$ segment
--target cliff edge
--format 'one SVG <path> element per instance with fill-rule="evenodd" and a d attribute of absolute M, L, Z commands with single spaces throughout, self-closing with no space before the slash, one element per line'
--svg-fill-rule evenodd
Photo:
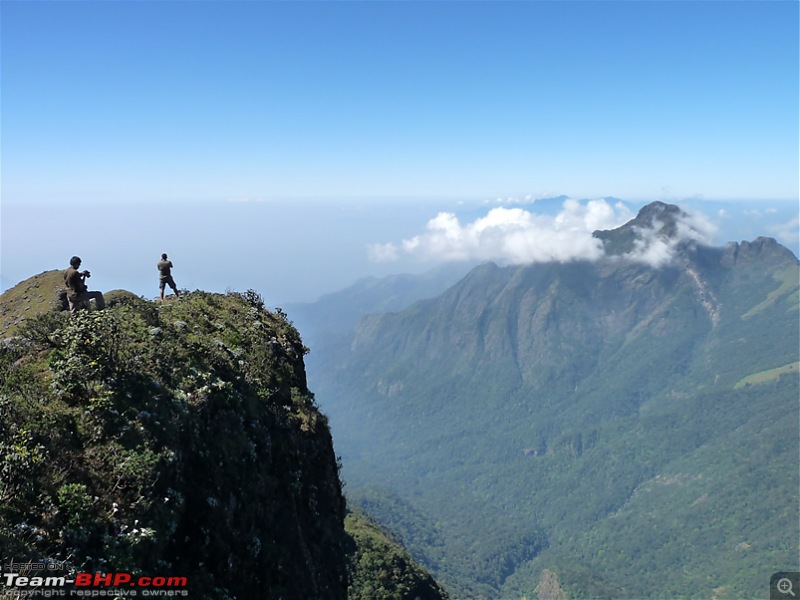
<path fill-rule="evenodd" d="M 192 598 L 347 598 L 349 582 L 348 557 L 358 546 L 345 530 L 346 507 L 327 419 L 318 409 L 307 386 L 303 355 L 307 352 L 296 329 L 281 310 L 269 311 L 257 292 L 218 294 L 191 292 L 176 301 L 157 304 L 128 294 L 114 294 L 107 310 L 68 314 L 49 302 L 58 279 L 50 271 L 24 282 L 0 297 L 15 334 L 0 341 L 0 555 L 19 566 L 6 587 L 28 588 L 43 564 L 49 575 L 79 582 L 109 573 L 130 576 L 124 587 L 146 580 L 172 582 Z"/>

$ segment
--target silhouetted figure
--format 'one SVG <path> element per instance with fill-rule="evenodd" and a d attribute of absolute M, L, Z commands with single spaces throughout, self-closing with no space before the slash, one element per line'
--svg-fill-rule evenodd
<path fill-rule="evenodd" d="M 173 263 L 168 258 L 167 254 L 163 253 L 160 260 L 157 265 L 160 275 L 160 281 L 159 285 L 160 289 L 160 297 L 163 301 L 166 284 L 172 289 L 176 296 L 180 295 L 171 273 L 171 269 L 173 268 Z"/>
<path fill-rule="evenodd" d="M 84 280 L 92 275 L 88 270 L 80 271 L 78 270 L 82 263 L 81 258 L 77 256 L 73 256 L 70 260 L 70 267 L 65 271 L 64 276 L 65 284 L 67 288 L 67 296 L 70 312 L 73 313 L 80 309 L 88 309 L 90 300 L 94 299 L 98 310 L 105 308 L 105 301 L 102 293 L 98 291 L 89 291 Z"/>

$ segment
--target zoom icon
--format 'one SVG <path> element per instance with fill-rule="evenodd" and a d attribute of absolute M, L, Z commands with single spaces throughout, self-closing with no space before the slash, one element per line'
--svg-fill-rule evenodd
<path fill-rule="evenodd" d="M 798 600 L 798 594 L 800 594 L 800 572 L 779 572 L 772 575 L 770 581 L 770 600 Z"/>

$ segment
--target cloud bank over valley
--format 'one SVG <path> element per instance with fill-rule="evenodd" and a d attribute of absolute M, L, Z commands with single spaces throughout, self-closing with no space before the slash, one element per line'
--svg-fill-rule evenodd
<path fill-rule="evenodd" d="M 533 203 L 530 208 L 512 207 L 496 207 L 469 222 L 464 222 L 453 212 L 440 212 L 428 222 L 424 232 L 401 241 L 369 245 L 370 258 L 376 262 L 390 262 L 409 256 L 431 262 L 478 260 L 490 260 L 505 264 L 527 264 L 539 262 L 567 262 L 577 260 L 597 260 L 604 255 L 603 242 L 592 235 L 594 231 L 614 229 L 632 220 L 637 214 L 623 202 L 604 199 L 584 200 L 566 199 L 556 214 L 537 212 Z M 676 234 L 668 237 L 660 233 L 661 224 L 657 219 L 652 228 L 636 227 L 639 238 L 627 258 L 658 266 L 670 263 L 677 245 L 686 240 L 709 245 L 718 230 L 711 220 L 699 213 L 682 213 L 677 220 Z"/>

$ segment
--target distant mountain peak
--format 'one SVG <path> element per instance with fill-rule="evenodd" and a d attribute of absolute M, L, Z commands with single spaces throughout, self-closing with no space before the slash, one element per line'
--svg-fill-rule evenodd
<path fill-rule="evenodd" d="M 632 253 L 648 238 L 654 237 L 667 241 L 678 242 L 680 235 L 680 223 L 690 216 L 678 206 L 658 201 L 654 201 L 642 207 L 635 218 L 617 228 L 610 230 L 597 230 L 593 232 L 593 237 L 602 240 L 606 255 L 619 255 Z"/>
<path fill-rule="evenodd" d="M 662 223 L 670 223 L 674 224 L 678 218 L 686 216 L 686 213 L 679 207 L 673 204 L 669 204 L 659 201 L 654 201 L 641 208 L 636 218 L 632 220 L 629 224 L 653 227 L 658 220 Z"/>
<path fill-rule="evenodd" d="M 758 236 L 754 241 L 729 242 L 725 248 L 722 264 L 728 267 L 742 263 L 760 263 L 774 264 L 786 262 L 787 264 L 798 263 L 797 258 L 792 251 L 778 243 L 773 237 Z"/>

